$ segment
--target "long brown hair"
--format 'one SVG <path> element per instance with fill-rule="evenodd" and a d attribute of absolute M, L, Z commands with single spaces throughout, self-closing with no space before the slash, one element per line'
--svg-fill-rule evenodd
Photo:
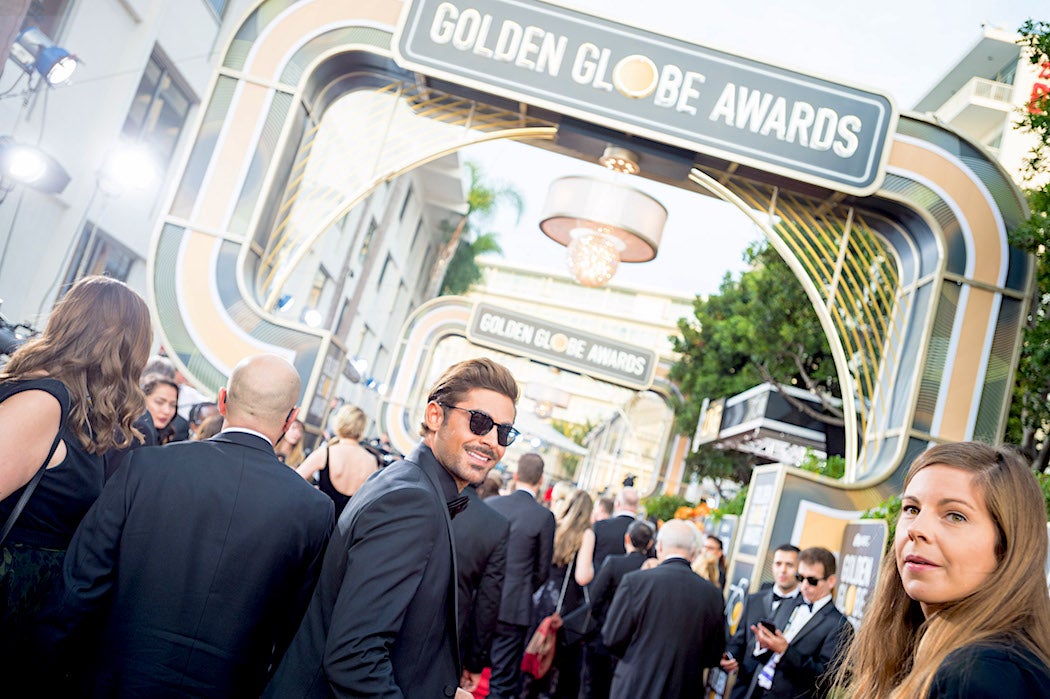
<path fill-rule="evenodd" d="M 922 454 L 912 463 L 905 481 L 905 488 L 918 471 L 933 465 L 949 466 L 972 474 L 974 486 L 981 492 L 997 531 L 997 569 L 977 591 L 967 597 L 942 606 L 926 620 L 918 603 L 905 594 L 894 554 L 887 555 L 882 564 L 874 598 L 835 683 L 854 699 L 882 699 L 888 697 L 925 697 L 935 674 L 950 652 L 989 639 L 1002 639 L 1026 649 L 1050 666 L 1050 604 L 1045 581 L 1047 538 L 1045 499 L 1026 460 L 1012 449 L 971 442 L 936 445 Z"/>
<path fill-rule="evenodd" d="M 593 502 L 589 494 L 582 490 L 577 490 L 570 498 L 564 514 L 557 523 L 554 544 L 553 561 L 555 565 L 564 566 L 573 560 L 581 545 L 584 532 L 591 527 L 590 517 L 593 507 Z"/>
<path fill-rule="evenodd" d="M 148 358 L 152 335 L 148 308 L 142 298 L 120 281 L 100 276 L 89 276 L 76 282 L 52 311 L 43 334 L 29 341 L 16 352 L 0 375 L 0 381 L 29 379 L 40 373 L 63 382 L 70 395 L 70 413 L 66 423 L 88 453 L 101 454 L 114 447 L 126 448 L 134 437 L 142 438 L 132 424 L 145 410 L 144 398 L 137 382 Z"/>

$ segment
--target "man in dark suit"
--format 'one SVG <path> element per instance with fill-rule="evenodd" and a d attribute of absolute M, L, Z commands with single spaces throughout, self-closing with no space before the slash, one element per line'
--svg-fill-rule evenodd
<path fill-rule="evenodd" d="M 590 530 L 585 531 L 577 556 L 574 576 L 577 583 L 581 585 L 588 585 L 593 579 L 596 571 L 600 569 L 606 557 L 610 555 L 621 555 L 625 553 L 624 538 L 631 523 L 635 521 L 639 500 L 637 492 L 633 487 L 624 487 L 614 500 L 613 516 L 595 522 Z"/>
<path fill-rule="evenodd" d="M 61 648 L 71 635 L 84 644 L 66 647 L 73 661 L 90 652 L 88 687 L 77 693 L 94 696 L 207 697 L 257 696 L 293 636 L 314 588 L 334 519 L 332 503 L 277 460 L 273 446 L 296 415 L 301 382 L 293 366 L 279 356 L 263 355 L 243 360 L 232 372 L 228 387 L 219 390 L 219 408 L 225 417 L 225 429 L 212 440 L 134 449 L 113 476 L 75 534 L 64 562 L 65 593 L 43 633 Z"/>
<path fill-rule="evenodd" d="M 742 699 L 746 696 L 755 670 L 759 663 L 754 652 L 756 648 L 755 636 L 751 629 L 761 620 L 772 620 L 782 604 L 793 607 L 799 592 L 799 586 L 795 576 L 797 572 L 799 548 L 790 544 L 783 544 L 774 550 L 771 568 L 774 579 L 773 587 L 749 595 L 746 599 L 734 633 L 727 643 L 726 654 L 720 662 L 721 668 L 728 673 L 737 672 L 737 676 L 730 695 L 731 699 Z"/>
<path fill-rule="evenodd" d="M 513 427 L 518 388 L 508 369 L 487 359 L 473 359 L 451 366 L 429 391 L 421 429 L 422 441 L 404 460 L 395 462 L 373 475 L 355 494 L 338 520 L 337 532 L 327 550 L 320 579 L 301 626 L 264 696 L 286 699 L 292 697 L 468 697 L 472 686 L 459 687 L 461 680 L 456 611 L 457 577 L 451 519 L 468 501 L 460 493 L 469 483 L 481 481 L 517 435 Z"/>
<path fill-rule="evenodd" d="M 801 699 L 818 698 L 827 696 L 839 651 L 852 641 L 853 627 L 835 607 L 832 600 L 832 590 L 836 581 L 836 563 L 832 552 L 820 547 L 811 547 L 799 553 L 797 578 L 800 582 L 801 594 L 793 607 L 787 601 L 781 605 L 773 619 L 777 628 L 773 633 L 761 625 L 751 626 L 758 646 L 766 652 L 758 657 L 759 664 L 751 681 L 749 698 Z"/>
<path fill-rule="evenodd" d="M 517 699 L 521 691 L 521 663 L 533 614 L 532 596 L 547 580 L 552 559 L 555 522 L 554 515 L 535 500 L 541 484 L 544 464 L 539 454 L 529 453 L 520 457 L 515 477 L 515 491 L 507 495 L 490 498 L 485 502 L 510 522 L 506 573 L 497 626 L 492 645 L 492 673 L 490 684 L 490 699 Z"/>
<path fill-rule="evenodd" d="M 620 582 L 627 573 L 639 570 L 647 559 L 647 554 L 653 543 L 653 530 L 647 522 L 635 520 L 629 527 L 625 536 L 626 554 L 608 556 L 590 586 L 591 613 L 597 629 L 601 629 Z M 588 640 L 585 644 L 579 695 L 580 699 L 608 699 L 616 661 L 602 642 L 600 636 Z"/>
<path fill-rule="evenodd" d="M 700 696 L 703 689 L 704 669 L 717 665 L 725 646 L 721 593 L 715 585 L 695 574 L 689 565 L 700 549 L 700 535 L 695 526 L 682 520 L 671 520 L 663 525 L 658 534 L 657 553 L 660 563 L 655 568 L 628 573 L 622 579 L 602 628 L 603 642 L 620 659 L 615 669 L 610 696 L 614 699 L 663 698 Z"/>
<path fill-rule="evenodd" d="M 461 684 L 476 684 L 484 668 L 490 665 L 490 651 L 501 604 L 510 526 L 506 519 L 480 500 L 473 485 L 462 490 L 469 500 L 469 506 L 453 519 L 453 530 L 456 548 L 458 572 L 458 623 L 461 655 L 464 673 Z"/>

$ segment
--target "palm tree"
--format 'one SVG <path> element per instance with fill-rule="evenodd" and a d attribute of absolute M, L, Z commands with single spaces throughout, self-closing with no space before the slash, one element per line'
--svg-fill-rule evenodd
<path fill-rule="evenodd" d="M 467 198 L 468 209 L 452 231 L 435 264 L 431 275 L 428 297 L 435 297 L 440 289 L 444 293 L 461 293 L 480 278 L 480 272 L 474 262 L 474 256 L 487 252 L 502 252 L 493 233 L 480 234 L 477 230 L 476 223 L 489 219 L 504 203 L 514 207 L 519 222 L 524 206 L 521 195 L 511 187 L 502 183 L 491 184 L 484 181 L 484 172 L 473 163 L 464 162 L 471 178 Z M 465 277 L 471 277 L 469 270 L 471 266 L 476 274 L 462 289 L 461 282 L 447 282 L 443 284 L 452 262 L 457 257 L 470 260 Z M 453 287 L 458 291 L 444 291 Z"/>

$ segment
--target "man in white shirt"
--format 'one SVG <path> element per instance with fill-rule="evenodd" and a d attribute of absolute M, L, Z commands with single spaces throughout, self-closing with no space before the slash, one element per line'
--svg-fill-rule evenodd
<path fill-rule="evenodd" d="M 799 553 L 797 579 L 800 583 L 801 597 L 793 607 L 783 602 L 774 616 L 775 631 L 761 624 L 752 625 L 751 630 L 762 653 L 757 659 L 764 665 L 753 676 L 747 696 L 752 699 L 760 697 L 781 699 L 820 698 L 827 696 L 836 658 L 841 648 L 852 641 L 853 627 L 832 603 L 832 590 L 836 582 L 836 563 L 832 552 L 820 547 L 811 547 Z"/>
<path fill-rule="evenodd" d="M 749 595 L 745 601 L 736 629 L 727 643 L 726 653 L 719 665 L 726 672 L 738 672 L 730 695 L 731 699 L 744 699 L 749 689 L 751 680 L 757 668 L 762 666 L 754 652 L 757 646 L 754 633 L 751 629 L 761 620 L 772 620 L 782 603 L 793 607 L 800 592 L 798 580 L 794 577 L 797 572 L 799 548 L 790 544 L 781 544 L 774 552 L 771 566 L 774 582 L 772 587 Z"/>

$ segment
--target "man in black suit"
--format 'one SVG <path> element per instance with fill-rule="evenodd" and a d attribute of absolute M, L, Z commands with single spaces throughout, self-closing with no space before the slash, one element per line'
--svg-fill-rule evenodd
<path fill-rule="evenodd" d="M 279 356 L 263 355 L 244 359 L 231 373 L 228 388 L 219 389 L 218 405 L 225 418 L 225 429 L 212 440 L 134 449 L 109 482 L 75 534 L 64 562 L 65 593 L 43 633 L 61 647 L 71 637 L 84 643 L 66 648 L 74 662 L 90 653 L 88 686 L 77 693 L 92 696 L 209 697 L 257 696 L 293 636 L 314 588 L 334 519 L 332 503 L 277 460 L 273 446 L 296 415 L 301 382 L 293 366 Z"/>
<path fill-rule="evenodd" d="M 552 559 L 555 522 L 553 514 L 536 501 L 542 479 L 544 463 L 539 454 L 529 453 L 520 457 L 515 476 L 515 491 L 507 495 L 490 498 L 485 502 L 510 522 L 506 573 L 497 626 L 492 645 L 492 671 L 489 696 L 493 699 L 517 699 L 521 691 L 521 663 L 533 614 L 532 596 L 547 580 Z"/>
<path fill-rule="evenodd" d="M 799 592 L 799 586 L 795 576 L 797 572 L 799 548 L 790 544 L 783 544 L 775 549 L 771 567 L 774 579 L 773 587 L 749 595 L 746 599 L 734 633 L 727 643 L 726 654 L 720 662 L 721 668 L 728 673 L 737 672 L 737 676 L 730 695 L 731 699 L 742 699 L 746 696 L 755 670 L 759 663 L 755 654 L 756 646 L 754 632 L 750 629 L 761 620 L 772 620 L 782 604 L 793 607 Z"/>
<path fill-rule="evenodd" d="M 766 652 L 758 657 L 759 664 L 751 680 L 749 698 L 801 699 L 818 698 L 827 696 L 839 651 L 852 641 L 854 627 L 833 605 L 832 590 L 836 581 L 836 563 L 832 552 L 820 547 L 811 547 L 799 553 L 797 578 L 800 582 L 801 595 L 792 607 L 788 601 L 781 605 L 773 619 L 777 628 L 773 633 L 760 624 L 751 627 L 758 646 Z"/>
<path fill-rule="evenodd" d="M 469 501 L 459 493 L 470 483 L 482 480 L 518 434 L 513 427 L 518 388 L 508 369 L 486 358 L 460 362 L 446 370 L 429 392 L 421 430 L 422 440 L 404 460 L 397 461 L 374 474 L 355 494 L 339 518 L 337 532 L 327 550 L 320 579 L 301 626 L 264 696 L 286 699 L 292 697 L 468 697 L 472 686 L 459 687 L 461 679 L 457 626 L 457 577 L 451 519 Z"/>
<path fill-rule="evenodd" d="M 595 522 L 590 530 L 585 531 L 577 556 L 574 576 L 578 585 L 588 585 L 593 579 L 596 571 L 600 569 L 606 557 L 610 555 L 621 555 L 625 553 L 624 540 L 628 527 L 635 519 L 639 502 L 637 491 L 632 487 L 624 487 L 614 500 L 613 516 Z"/>
<path fill-rule="evenodd" d="M 700 696 L 703 689 L 704 669 L 717 665 L 725 646 L 721 593 L 715 585 L 695 574 L 689 565 L 700 549 L 700 533 L 690 522 L 671 520 L 663 525 L 658 534 L 657 555 L 661 562 L 655 568 L 628 573 L 622 579 L 602 628 L 603 641 L 613 654 L 621 659 L 616 666 L 610 696 L 614 699 L 689 697 Z"/>
<path fill-rule="evenodd" d="M 484 668 L 490 665 L 490 652 L 502 598 L 510 524 L 506 519 L 480 500 L 472 484 L 462 491 L 469 499 L 469 506 L 454 518 L 453 525 L 458 567 L 458 623 L 461 655 L 464 675 L 460 684 L 476 684 Z"/>
<path fill-rule="evenodd" d="M 601 629 L 620 582 L 627 573 L 639 570 L 647 559 L 647 554 L 653 543 L 653 530 L 647 522 L 635 520 L 629 527 L 625 536 L 626 554 L 608 556 L 590 586 L 591 613 L 597 629 Z M 585 644 L 579 695 L 580 699 L 608 699 L 615 665 L 615 660 L 599 636 L 589 640 Z"/>

